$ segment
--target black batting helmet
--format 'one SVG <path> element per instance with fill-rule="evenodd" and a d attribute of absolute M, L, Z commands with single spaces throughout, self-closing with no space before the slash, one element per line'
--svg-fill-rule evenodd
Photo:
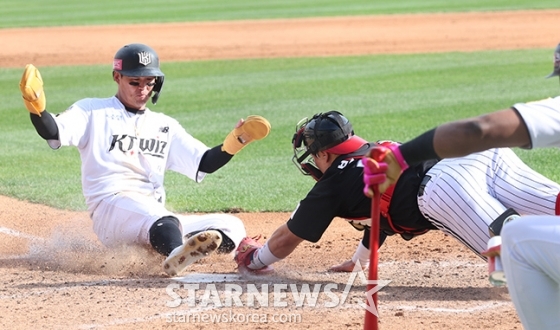
<path fill-rule="evenodd" d="M 159 66 L 159 58 L 156 52 L 150 47 L 144 44 L 136 43 L 132 43 L 124 46 L 118 50 L 113 59 L 113 70 L 125 76 L 134 77 L 156 77 L 156 83 L 153 89 L 152 103 L 156 105 L 164 80 L 164 75 Z"/>

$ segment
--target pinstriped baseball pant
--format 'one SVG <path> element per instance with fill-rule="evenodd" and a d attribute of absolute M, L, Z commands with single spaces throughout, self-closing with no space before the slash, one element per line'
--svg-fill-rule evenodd
<path fill-rule="evenodd" d="M 422 193 L 418 197 L 418 205 L 421 212 L 440 230 L 454 237 L 477 254 L 486 250 L 489 238 L 488 225 L 507 209 L 512 208 L 522 215 L 554 215 L 557 196 L 560 191 L 560 185 L 528 167 L 511 149 L 501 147 L 459 158 L 444 159 L 426 173 L 432 178 L 426 183 Z"/>

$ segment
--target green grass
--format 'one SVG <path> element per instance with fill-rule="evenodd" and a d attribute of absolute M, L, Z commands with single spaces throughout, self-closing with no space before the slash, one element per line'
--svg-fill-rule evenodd
<path fill-rule="evenodd" d="M 246 147 L 226 166 L 197 184 L 185 177 L 172 172 L 167 172 L 165 184 L 168 194 L 168 206 L 175 211 L 210 212 L 237 208 L 247 211 L 291 211 L 314 183 L 310 177 L 303 177 L 291 162 L 291 140 L 296 123 L 303 117 L 330 110 L 339 110 L 351 120 L 357 134 L 369 140 L 388 139 L 405 141 L 440 123 L 509 107 L 516 102 L 527 101 L 558 95 L 558 80 L 544 78 L 551 70 L 551 50 L 533 50 L 435 54 L 426 55 L 372 56 L 329 58 L 240 60 L 234 61 L 208 61 L 162 64 L 166 79 L 160 101 L 151 110 L 166 113 L 179 120 L 191 134 L 210 146 L 220 144 L 239 118 L 254 114 L 264 115 L 272 123 L 272 132 L 267 138 Z M 69 148 L 53 151 L 35 132 L 20 98 L 18 87 L 21 69 L 0 69 L 0 96 L 3 101 L 0 122 L 0 194 L 67 209 L 85 210 L 80 183 L 80 163 L 77 149 Z M 105 66 L 73 67 L 42 67 L 49 112 L 59 113 L 76 100 L 86 97 L 106 97 L 114 94 L 116 89 Z M 557 174 L 558 149 L 527 151 L 516 150 L 529 165 L 556 181 L 560 180 Z"/>
<path fill-rule="evenodd" d="M 30 0 L 23 2 L 19 0 L 0 0 L 0 28 L 48 26 L 113 24 L 163 22 L 204 21 L 309 17 L 411 13 L 442 12 L 493 11 L 535 9 L 560 8 L 560 2 L 556 0 L 463 0 L 459 1 L 437 0 L 404 0 L 382 1 L 360 0 L 280 0 L 270 1 L 248 0 L 138 0 L 133 2 L 121 0 L 74 1 L 66 0 Z"/>

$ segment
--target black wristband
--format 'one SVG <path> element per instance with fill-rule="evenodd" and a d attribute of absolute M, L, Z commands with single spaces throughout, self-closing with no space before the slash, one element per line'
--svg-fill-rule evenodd
<path fill-rule="evenodd" d="M 209 150 L 208 149 L 201 159 L 199 166 L 198 171 L 206 173 L 212 173 L 222 167 L 226 164 L 231 160 L 233 156 L 226 152 L 221 150 L 223 145 L 219 145 Z"/>
<path fill-rule="evenodd" d="M 48 140 L 58 140 L 59 134 L 58 127 L 53 117 L 44 109 L 41 116 L 34 114 L 30 114 L 31 121 L 35 128 L 37 132 L 43 139 Z"/>
<path fill-rule="evenodd" d="M 435 128 L 429 131 L 428 131 L 408 142 L 402 144 L 399 148 L 403 157 L 409 166 L 412 166 L 421 162 L 428 160 L 435 159 L 439 159 L 439 158 L 434 149 L 433 143 L 435 132 Z"/>

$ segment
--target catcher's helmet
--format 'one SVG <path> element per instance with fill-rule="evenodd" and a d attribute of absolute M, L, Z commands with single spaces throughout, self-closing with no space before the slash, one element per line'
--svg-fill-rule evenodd
<path fill-rule="evenodd" d="M 330 112 L 316 114 L 309 120 L 306 118 L 302 119 L 296 126 L 296 132 L 293 137 L 292 142 L 294 150 L 293 163 L 306 175 L 313 175 L 315 178 L 320 177 L 320 172 L 315 165 L 310 155 L 315 155 L 321 151 L 326 151 L 334 154 L 338 154 L 342 155 L 354 152 L 368 142 L 355 135 L 351 124 L 347 118 L 337 111 L 328 111 Z"/>
<path fill-rule="evenodd" d="M 554 61 L 553 59 L 554 67 L 552 73 L 551 73 L 545 78 L 548 78 L 556 76 L 560 76 L 560 45 L 559 43 L 555 50 L 554 55 Z"/>
<path fill-rule="evenodd" d="M 117 51 L 113 60 L 113 70 L 125 76 L 136 77 L 156 77 L 155 85 L 153 89 L 152 103 L 156 105 L 164 80 L 164 75 L 159 66 L 159 58 L 156 52 L 150 47 L 143 44 L 136 43 L 126 45 Z"/>

